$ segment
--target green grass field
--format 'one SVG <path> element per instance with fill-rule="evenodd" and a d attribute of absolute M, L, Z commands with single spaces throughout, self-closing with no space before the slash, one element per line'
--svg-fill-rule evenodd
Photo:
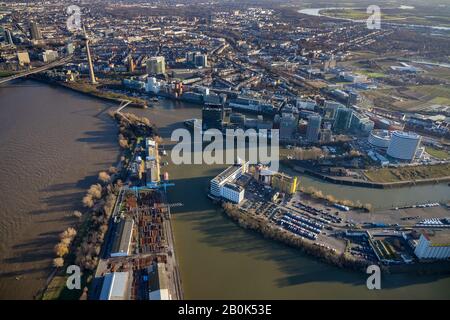
<path fill-rule="evenodd" d="M 364 173 L 369 180 L 373 182 L 386 183 L 393 182 L 408 181 L 426 179 L 441 178 L 450 176 L 450 164 L 442 164 L 444 165 L 422 166 L 407 167 L 395 168 L 383 168 L 368 170 Z"/>
<path fill-rule="evenodd" d="M 372 78 L 384 78 L 385 76 L 384 74 L 377 72 L 373 72 L 366 70 L 358 70 L 356 73 L 367 76 L 367 77 Z"/>
<path fill-rule="evenodd" d="M 432 156 L 439 159 L 444 160 L 449 159 L 450 157 L 450 153 L 444 150 L 437 149 L 430 147 L 426 147 L 425 151 Z"/>
<path fill-rule="evenodd" d="M 0 78 L 2 77 L 6 77 L 10 76 L 14 74 L 14 72 L 8 71 L 0 71 Z"/>

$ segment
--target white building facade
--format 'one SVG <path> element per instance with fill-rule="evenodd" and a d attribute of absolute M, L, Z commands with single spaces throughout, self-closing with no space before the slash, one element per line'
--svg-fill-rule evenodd
<path fill-rule="evenodd" d="M 408 133 L 400 131 L 393 131 L 391 139 L 389 146 L 387 150 L 387 154 L 392 157 L 397 159 L 411 161 L 413 160 L 419 147 L 421 140 L 421 136 L 414 133 Z"/>
<path fill-rule="evenodd" d="M 440 238 L 436 238 L 428 236 L 429 235 L 422 234 L 416 247 L 414 252 L 416 256 L 420 259 L 446 259 L 450 258 L 450 241 Z"/>
<path fill-rule="evenodd" d="M 221 188 L 221 196 L 226 200 L 239 204 L 244 198 L 244 189 L 241 187 L 235 184 L 227 183 Z"/>
<path fill-rule="evenodd" d="M 223 197 L 223 187 L 227 184 L 231 183 L 238 178 L 247 171 L 248 167 L 248 162 L 243 164 L 235 165 L 229 167 L 213 179 L 211 180 L 210 185 L 210 194 L 215 197 Z M 227 191 L 227 195 L 230 191 Z"/>

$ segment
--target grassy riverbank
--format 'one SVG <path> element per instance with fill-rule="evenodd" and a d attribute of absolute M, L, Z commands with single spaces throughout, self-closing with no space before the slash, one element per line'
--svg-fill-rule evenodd
<path fill-rule="evenodd" d="M 413 181 L 429 179 L 437 179 L 441 180 L 450 177 L 450 164 L 437 164 L 439 165 L 419 166 L 404 167 L 394 168 L 380 168 L 368 170 L 363 173 L 369 180 L 373 182 L 384 183 L 392 183 L 408 181 Z"/>
<path fill-rule="evenodd" d="M 329 249 L 314 244 L 306 241 L 292 233 L 282 229 L 270 222 L 267 218 L 241 210 L 235 204 L 225 203 L 223 207 L 224 212 L 234 221 L 238 223 L 241 227 L 259 232 L 266 238 L 282 242 L 287 245 L 298 249 L 307 254 L 319 259 L 319 260 L 341 268 L 364 271 L 368 264 L 363 261 L 354 259 L 344 253 L 342 254 L 338 254 Z"/>

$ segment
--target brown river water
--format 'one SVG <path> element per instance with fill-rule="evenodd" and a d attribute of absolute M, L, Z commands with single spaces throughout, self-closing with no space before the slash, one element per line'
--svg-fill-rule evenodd
<path fill-rule="evenodd" d="M 105 111 L 116 106 L 66 90 L 30 81 L 23 81 L 0 87 L 0 164 L 0 298 L 30 299 L 44 283 L 51 270 L 52 249 L 59 233 L 74 222 L 71 214 L 79 205 L 85 189 L 96 180 L 97 173 L 115 163 L 118 155 L 116 140 L 117 128 Z M 382 277 L 382 290 L 370 291 L 365 287 L 366 275 L 338 269 L 319 262 L 283 245 L 263 238 L 256 233 L 244 230 L 221 214 L 205 195 L 209 180 L 221 170 L 224 166 L 176 165 L 169 164 L 163 171 L 168 171 L 175 184 L 168 192 L 169 202 L 182 202 L 185 206 L 173 209 L 176 252 L 179 261 L 184 292 L 187 299 L 218 299 L 222 298 L 255 299 L 369 299 L 450 298 L 450 276 L 387 275 Z M 447 185 L 424 186 L 395 190 L 376 190 L 332 185 L 306 176 L 301 178 L 303 185 L 312 185 L 336 196 L 371 202 L 378 208 L 387 208 L 401 204 L 425 201 L 443 201 L 449 198 Z M 127 109 L 135 114 L 146 116 L 159 127 L 160 134 L 167 139 L 174 128 L 182 126 L 182 120 L 201 116 L 201 111 L 198 106 L 162 100 L 153 107 L 146 110 Z"/>

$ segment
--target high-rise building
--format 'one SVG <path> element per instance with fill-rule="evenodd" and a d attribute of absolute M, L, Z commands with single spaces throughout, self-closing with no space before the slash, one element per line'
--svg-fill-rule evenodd
<path fill-rule="evenodd" d="M 158 56 L 156 57 L 151 57 L 147 62 L 146 69 L 147 67 L 147 73 L 150 74 L 157 74 L 155 75 L 161 74 L 165 74 L 166 70 L 165 69 L 165 58 L 162 56 Z"/>
<path fill-rule="evenodd" d="M 322 119 L 320 115 L 312 115 L 308 117 L 308 124 L 307 128 L 306 137 L 309 142 L 314 142 L 312 143 L 318 142 Z"/>
<path fill-rule="evenodd" d="M 207 57 L 207 55 L 205 54 L 196 54 L 195 57 L 195 66 L 203 68 L 208 66 Z"/>
<path fill-rule="evenodd" d="M 293 113 L 283 113 L 280 119 L 280 139 L 283 140 L 287 140 L 291 139 L 297 127 L 297 119 Z"/>
<path fill-rule="evenodd" d="M 193 64 L 195 60 L 195 54 L 197 53 L 189 51 L 185 55 L 186 63 L 191 64 Z"/>
<path fill-rule="evenodd" d="M 374 125 L 374 122 L 364 115 L 356 112 L 353 112 L 350 123 L 350 129 L 353 133 L 364 136 L 368 136 L 373 129 Z"/>
<path fill-rule="evenodd" d="M 31 22 L 30 31 L 32 41 L 33 40 L 42 40 L 42 35 L 39 27 L 37 23 L 35 22 Z"/>
<path fill-rule="evenodd" d="M 338 109 L 344 108 L 346 107 L 342 104 L 341 103 L 329 100 L 326 100 L 324 104 L 325 114 L 325 118 L 328 119 L 335 119 L 336 114 Z"/>
<path fill-rule="evenodd" d="M 7 29 L 5 29 L 4 32 L 5 42 L 9 44 L 10 45 L 14 45 L 14 44 L 11 31 Z"/>
<path fill-rule="evenodd" d="M 387 150 L 387 154 L 392 157 L 402 160 L 411 161 L 413 160 L 419 147 L 421 140 L 421 136 L 411 132 L 393 131 L 391 139 Z"/>
<path fill-rule="evenodd" d="M 222 130 L 223 123 L 224 117 L 224 109 L 222 105 L 216 105 L 208 104 L 203 107 L 202 112 L 202 128 L 203 130 L 214 129 Z"/>
<path fill-rule="evenodd" d="M 337 109 L 333 126 L 333 129 L 335 132 L 342 133 L 348 130 L 350 126 L 351 119 L 353 111 L 351 109 L 347 108 L 343 107 L 345 108 L 341 108 Z"/>

